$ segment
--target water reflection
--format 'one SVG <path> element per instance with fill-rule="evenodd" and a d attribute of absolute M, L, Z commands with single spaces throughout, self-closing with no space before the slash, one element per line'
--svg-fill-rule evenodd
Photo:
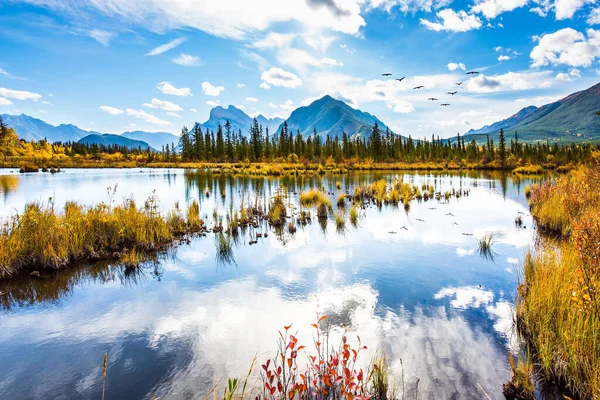
<path fill-rule="evenodd" d="M 13 208 L 17 201 L 43 195 L 49 190 L 62 190 L 56 200 L 77 198 L 76 182 L 84 188 L 81 202 L 104 201 L 105 187 L 117 183 L 124 192 L 132 192 L 136 199 L 156 189 L 166 210 L 175 202 L 201 201 L 202 214 L 224 216 L 243 201 L 263 207 L 280 184 L 287 185 L 293 206 L 301 189 L 323 186 L 335 194 L 338 180 L 343 192 L 385 176 L 389 180 L 399 176 L 412 184 L 432 183 L 438 191 L 453 188 L 471 189 L 470 196 L 443 202 L 414 202 L 409 210 L 390 206 L 364 208 L 358 227 L 347 226 L 342 235 L 337 232 L 333 216 L 301 226 L 292 235 L 285 229 L 249 228 L 230 240 L 220 234 L 198 237 L 130 274 L 118 265 L 100 264 L 88 265 L 36 279 L 0 281 L 1 315 L 0 398 L 96 398 L 100 396 L 102 355 L 109 352 L 107 398 L 197 398 L 209 391 L 217 378 L 245 375 L 256 352 L 261 361 L 273 355 L 278 329 L 293 322 L 301 341 L 310 345 L 315 311 L 326 313 L 339 332 L 342 324 L 350 327 L 370 349 L 363 362 L 380 346 L 386 350 L 397 381 L 404 372 L 408 398 L 468 398 L 484 398 L 481 388 L 494 398 L 501 398 L 501 386 L 509 375 L 506 353 L 512 347 L 512 307 L 517 281 L 515 271 L 533 237 L 533 229 L 516 229 L 513 219 L 521 212 L 526 226 L 532 226 L 522 188 L 529 180 L 500 179 L 501 175 L 469 173 L 458 175 L 372 172 L 332 176 L 286 176 L 275 179 L 253 178 L 193 171 L 145 171 L 99 171 L 89 176 L 69 170 L 56 180 L 49 179 L 32 195 L 37 178 L 22 177 L 17 190 L 4 197 L 4 204 Z M 478 238 L 487 232 L 496 232 L 495 263 L 489 263 L 477 256 Z"/>

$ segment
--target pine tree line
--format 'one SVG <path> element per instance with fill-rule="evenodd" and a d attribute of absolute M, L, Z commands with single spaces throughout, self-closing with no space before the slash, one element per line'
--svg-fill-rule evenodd
<path fill-rule="evenodd" d="M 223 127 L 219 124 L 216 134 L 207 128 L 204 132 L 200 125 L 196 124 L 191 132 L 185 126 L 182 130 L 178 150 L 180 159 L 184 161 L 230 162 L 245 161 L 254 162 L 267 161 L 296 162 L 304 160 L 315 162 L 330 160 L 341 162 L 349 160 L 371 160 L 377 162 L 436 162 L 452 160 L 487 163 L 497 159 L 502 163 L 512 164 L 517 158 L 539 163 L 548 161 L 548 155 L 557 160 L 576 162 L 585 160 L 595 146 L 584 144 L 559 145 L 555 143 L 521 143 L 516 131 L 508 146 L 503 129 L 500 130 L 499 146 L 495 145 L 493 139 L 488 136 L 485 144 L 479 146 L 474 139 L 468 142 L 459 133 L 455 138 L 443 139 L 432 135 L 431 139 L 414 140 L 411 136 L 405 138 L 391 132 L 388 128 L 383 132 L 377 123 L 374 124 L 368 137 L 357 135 L 350 136 L 344 131 L 341 136 L 322 138 L 315 129 L 310 137 L 304 138 L 298 130 L 294 135 L 285 120 L 279 132 L 272 133 L 254 118 L 247 135 L 243 135 L 241 130 L 234 132 L 228 119 Z M 177 157 L 172 148 L 162 150 L 172 158 Z"/>

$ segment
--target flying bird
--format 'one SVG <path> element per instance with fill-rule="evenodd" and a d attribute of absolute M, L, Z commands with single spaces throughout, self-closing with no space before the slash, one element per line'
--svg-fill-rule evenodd
<path fill-rule="evenodd" d="M 451 104 L 447 103 L 443 103 L 443 104 L 440 105 L 442 106 L 448 106 Z"/>
<path fill-rule="evenodd" d="M 390 76 L 393 74 L 389 73 L 383 73 L 382 76 Z"/>
<path fill-rule="evenodd" d="M 435 98 L 430 98 L 428 100 L 432 101 L 436 101 L 439 99 Z"/>
<path fill-rule="evenodd" d="M 396 78 L 397 81 L 401 82 L 406 78 L 404 77 L 400 78 Z"/>
<path fill-rule="evenodd" d="M 462 82 L 458 82 L 455 84 L 459 86 L 462 85 L 463 82 L 461 81 Z"/>
<path fill-rule="evenodd" d="M 468 75 L 480 74 L 479 73 L 478 71 L 471 71 L 466 73 Z"/>
<path fill-rule="evenodd" d="M 417 86 L 412 89 L 420 89 L 425 87 L 423 86 Z"/>
<path fill-rule="evenodd" d="M 453 92 L 447 92 L 448 94 L 453 95 L 457 94 L 458 92 L 459 91 L 455 91 Z"/>

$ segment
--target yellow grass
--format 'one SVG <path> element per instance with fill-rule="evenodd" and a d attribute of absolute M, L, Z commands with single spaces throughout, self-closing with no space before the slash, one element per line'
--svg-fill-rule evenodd
<path fill-rule="evenodd" d="M 582 398 L 600 398 L 600 162 L 598 153 L 590 167 L 582 167 L 561 178 L 555 183 L 548 183 L 532 188 L 531 211 L 539 226 L 551 230 L 560 236 L 557 242 L 543 236 L 534 253 L 529 254 L 525 263 L 523 281 L 519 288 L 519 299 L 517 303 L 517 325 L 520 333 L 530 346 L 542 373 L 547 380 L 563 382 L 570 393 Z"/>
<path fill-rule="evenodd" d="M 27 204 L 23 212 L 10 218 L 4 222 L 0 230 L 0 277 L 9 277 L 19 273 L 37 269 L 65 267 L 78 260 L 120 257 L 122 252 L 134 249 L 139 252 L 154 251 L 171 243 L 175 237 L 199 230 L 203 224 L 198 215 L 199 211 L 197 203 L 193 203 L 187 213 L 188 220 L 184 219 L 177 208 L 164 217 L 158 213 L 156 199 L 150 198 L 142 209 L 132 200 L 126 200 L 123 204 L 116 206 L 101 204 L 94 207 L 85 207 L 74 202 L 68 202 L 62 210 L 55 210 L 53 206 L 34 203 Z"/>

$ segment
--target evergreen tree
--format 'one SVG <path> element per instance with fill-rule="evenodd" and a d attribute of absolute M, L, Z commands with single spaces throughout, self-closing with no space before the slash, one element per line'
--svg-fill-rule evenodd
<path fill-rule="evenodd" d="M 501 162 L 504 164 L 506 160 L 506 142 L 503 129 L 501 127 L 500 131 L 499 146 L 499 154 Z"/>

